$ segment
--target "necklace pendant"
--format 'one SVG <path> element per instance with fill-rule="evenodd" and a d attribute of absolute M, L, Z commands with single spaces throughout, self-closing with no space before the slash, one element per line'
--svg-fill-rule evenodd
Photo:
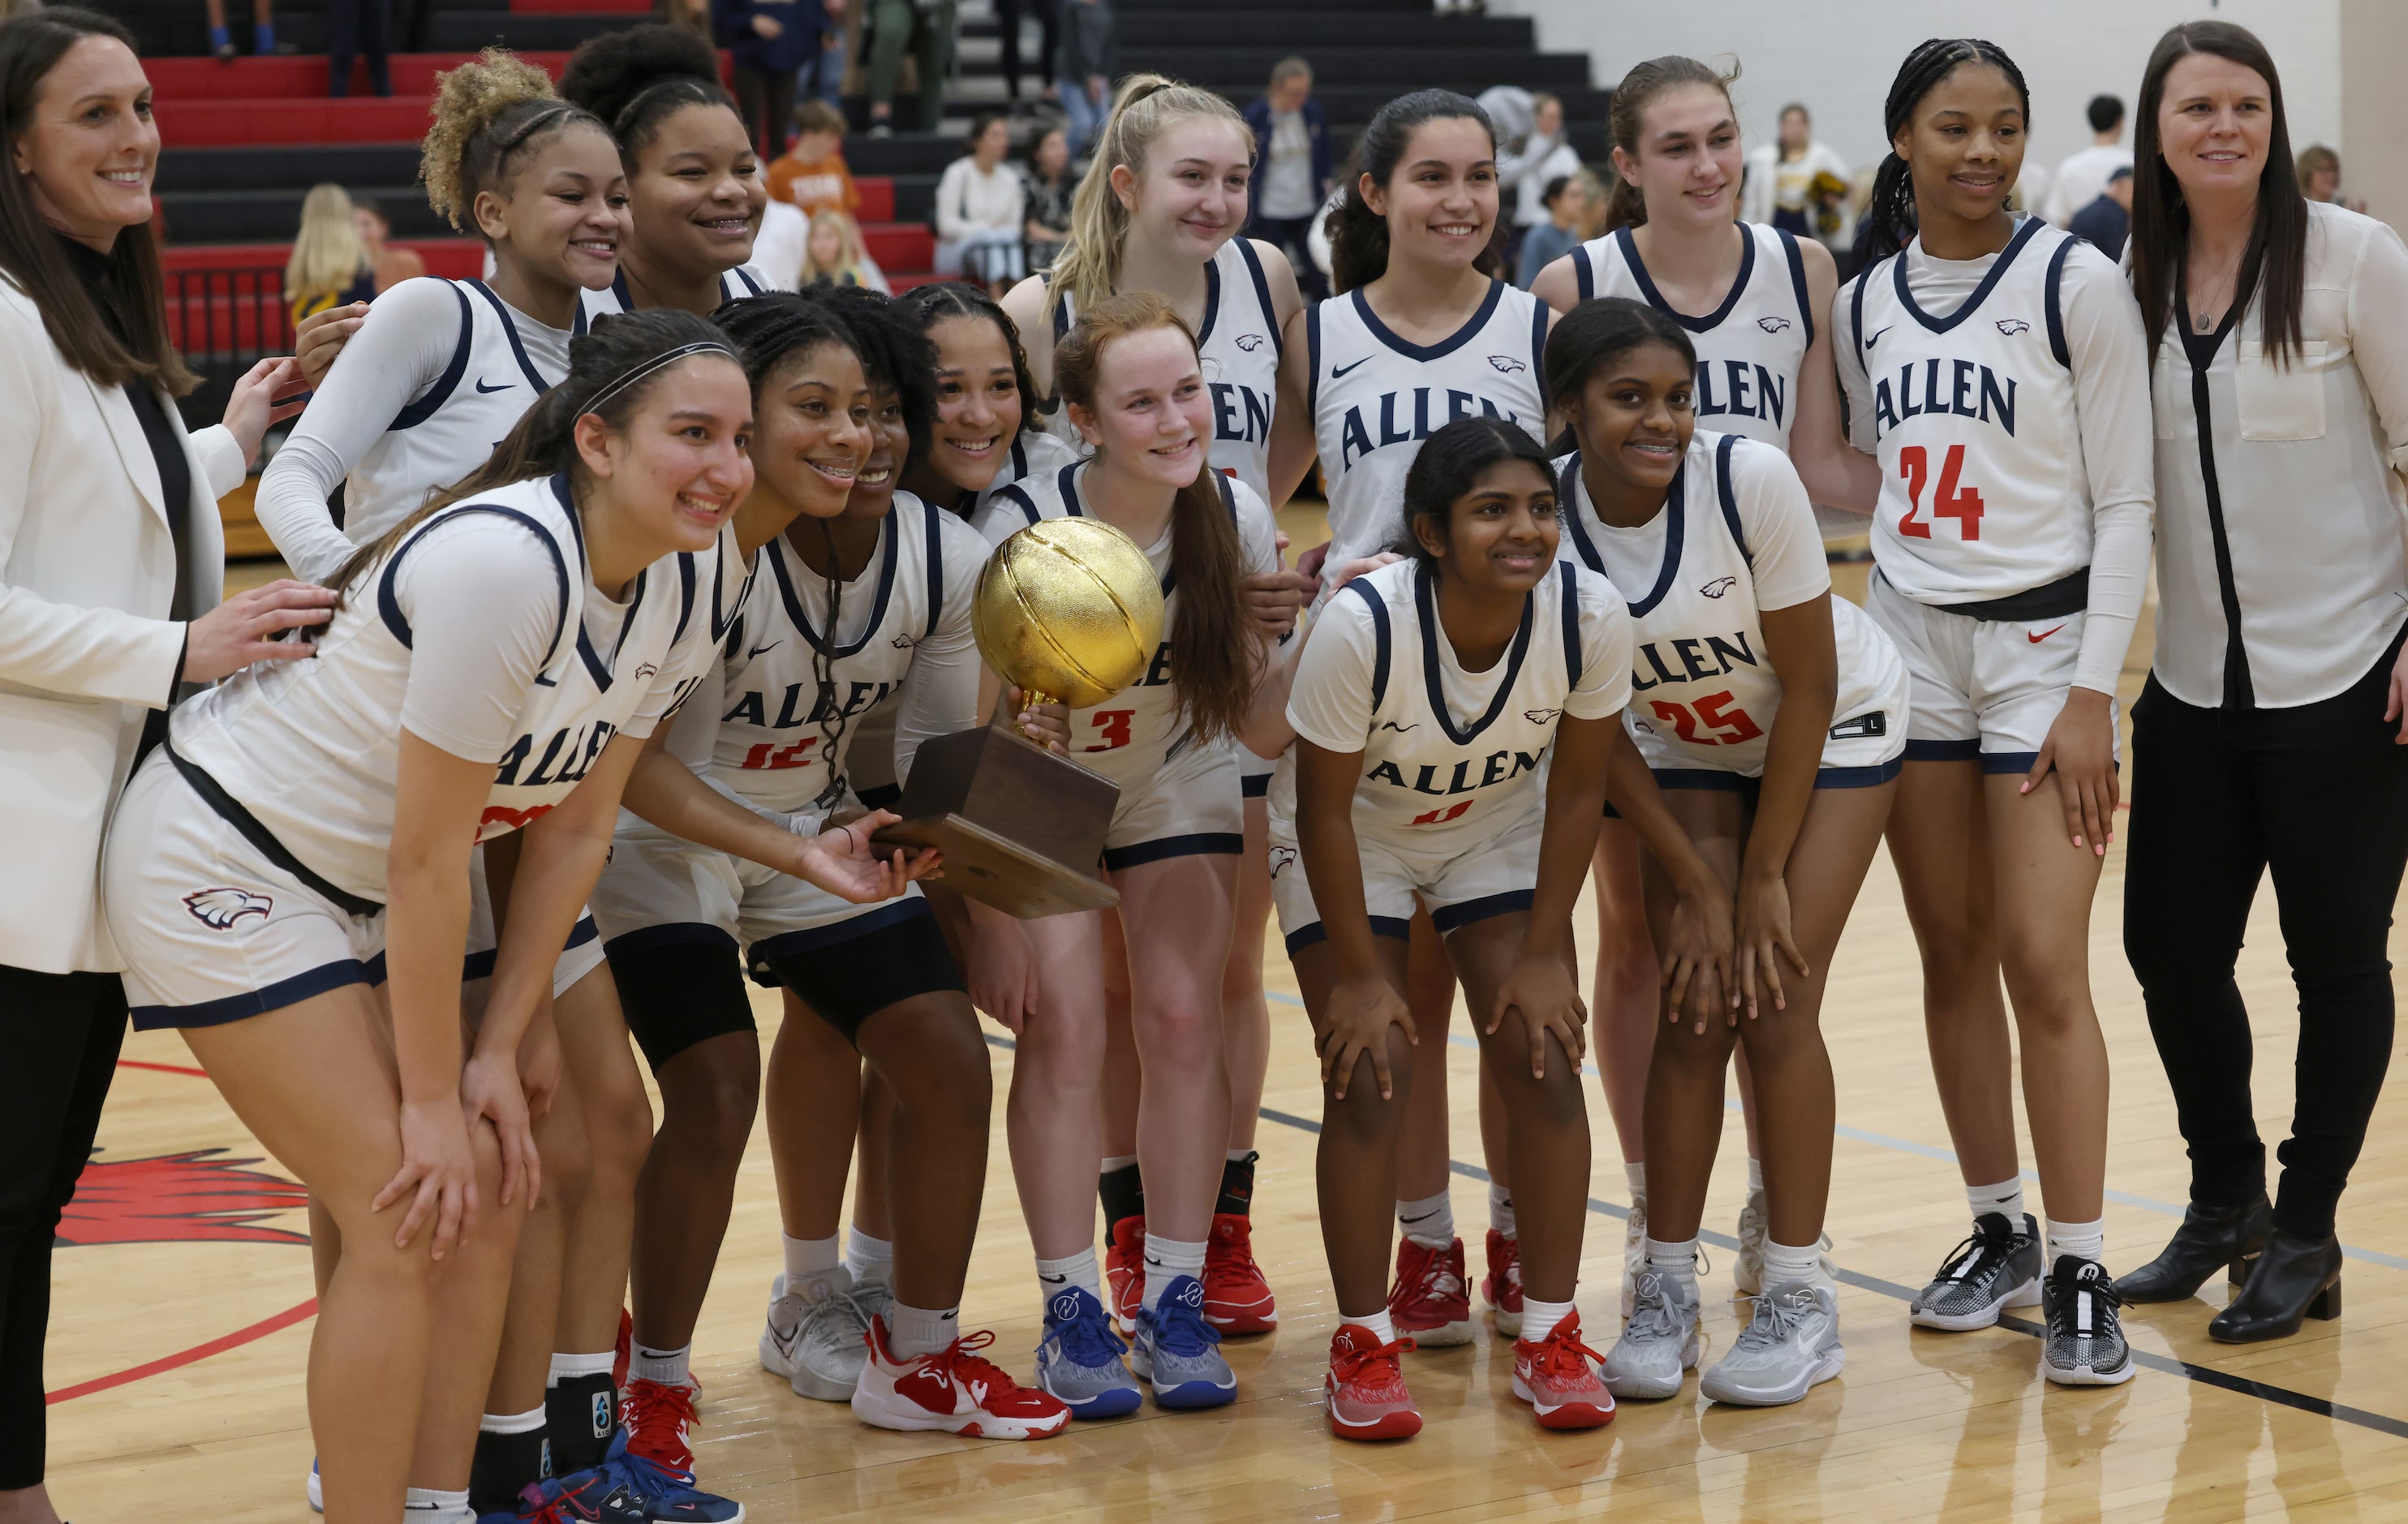
<path fill-rule="evenodd" d="M 2214 322 L 2210 316 L 2202 314 L 2195 318 L 2195 331 L 2201 334 L 2213 332 Z"/>

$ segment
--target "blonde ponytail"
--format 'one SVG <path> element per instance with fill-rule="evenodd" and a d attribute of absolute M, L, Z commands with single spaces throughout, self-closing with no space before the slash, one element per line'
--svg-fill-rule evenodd
<path fill-rule="evenodd" d="M 1150 147 L 1173 125 L 1198 116 L 1228 122 L 1251 146 L 1253 137 L 1242 117 L 1226 99 L 1213 92 L 1156 74 L 1141 74 L 1122 81 L 1111 113 L 1096 137 L 1089 166 L 1074 194 L 1069 239 L 1053 264 L 1046 310 L 1049 317 L 1067 295 L 1081 313 L 1114 295 L 1125 253 L 1130 216 L 1111 183 L 1112 170 L 1124 165 L 1141 179 Z"/>

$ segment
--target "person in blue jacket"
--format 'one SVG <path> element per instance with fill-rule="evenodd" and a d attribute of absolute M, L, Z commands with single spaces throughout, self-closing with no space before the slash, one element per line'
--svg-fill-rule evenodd
<path fill-rule="evenodd" d="M 783 155 L 786 126 L 793 113 L 797 72 L 817 53 L 823 23 L 818 0 L 711 0 L 713 39 L 732 55 L 734 91 L 748 134 L 764 164 Z"/>
<path fill-rule="evenodd" d="M 1326 298 L 1326 280 L 1308 248 L 1308 234 L 1330 191 L 1333 174 L 1331 144 L 1322 107 L 1312 98 L 1312 70 L 1304 58 L 1290 56 L 1274 65 L 1268 92 L 1246 108 L 1243 116 L 1254 137 L 1255 153 L 1250 186 L 1250 235 L 1274 244 L 1287 256 L 1308 301 Z"/>

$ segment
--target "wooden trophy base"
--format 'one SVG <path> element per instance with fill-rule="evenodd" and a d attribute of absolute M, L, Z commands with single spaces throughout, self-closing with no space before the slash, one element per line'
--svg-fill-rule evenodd
<path fill-rule="evenodd" d="M 904 818 L 876 833 L 876 842 L 939 848 L 944 853 L 942 884 L 1022 920 L 1116 906 L 1121 896 L 1096 870 L 1118 795 L 1117 786 L 1088 769 L 1007 729 L 987 726 L 939 737 L 921 746 L 896 812 Z"/>

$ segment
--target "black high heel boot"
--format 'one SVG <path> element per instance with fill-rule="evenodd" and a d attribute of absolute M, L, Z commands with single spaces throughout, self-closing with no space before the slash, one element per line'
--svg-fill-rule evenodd
<path fill-rule="evenodd" d="M 2162 1252 L 2148 1264 L 2114 1281 L 2114 1292 L 2127 1302 L 2175 1301 L 2191 1298 L 2218 1268 L 2228 1268 L 2230 1283 L 2237 1287 L 2247 1284 L 2250 1265 L 2264 1248 L 2272 1230 L 2272 1204 L 2262 1193 L 2251 1204 L 2233 1208 L 2209 1208 L 2193 1201 L 2187 1208 L 2183 1222 Z"/>
<path fill-rule="evenodd" d="M 2275 1229 L 2254 1266 L 2247 1284 L 2209 1325 L 2210 1337 L 2225 1343 L 2256 1342 L 2287 1337 L 2299 1331 L 2303 1316 L 2330 1321 L 2340 1316 L 2343 1253 L 2336 1238 L 2306 1240 Z"/>

